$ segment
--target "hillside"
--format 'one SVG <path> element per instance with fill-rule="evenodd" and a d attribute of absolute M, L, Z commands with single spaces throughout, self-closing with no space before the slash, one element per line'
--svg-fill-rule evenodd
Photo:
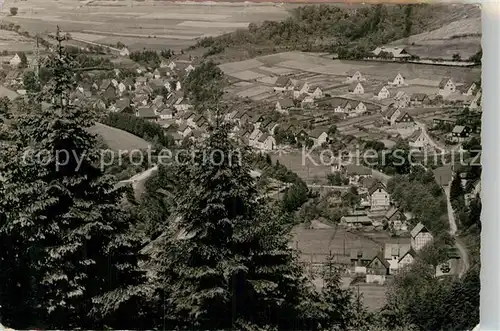
<path fill-rule="evenodd" d="M 470 4 L 451 4 L 364 5 L 353 7 L 342 7 L 335 4 L 320 4 L 318 5 L 307 5 L 292 9 L 290 17 L 280 22 L 274 22 L 266 21 L 260 25 L 250 24 L 248 29 L 240 29 L 235 32 L 216 37 L 203 38 L 190 50 L 209 58 L 223 62 L 254 57 L 258 55 L 268 54 L 288 50 L 296 50 L 341 53 L 341 50 L 349 54 L 349 58 L 361 58 L 365 54 L 378 46 L 436 30 L 445 31 L 453 28 L 453 23 L 459 21 L 467 19 L 474 23 L 475 31 L 481 27 L 476 23 L 480 16 L 480 7 Z"/>
<path fill-rule="evenodd" d="M 89 128 L 89 131 L 102 137 L 105 144 L 111 149 L 117 151 L 119 150 L 122 151 L 128 150 L 129 151 L 136 149 L 147 149 L 150 144 L 143 139 L 125 131 L 108 126 L 100 123 L 96 123 L 93 127 Z"/>
<path fill-rule="evenodd" d="M 445 25 L 437 29 L 410 36 L 411 37 L 392 42 L 393 45 L 405 45 L 407 49 L 410 53 L 421 57 L 442 58 L 452 58 L 453 54 L 459 54 L 462 59 L 467 59 L 476 53 L 481 47 L 481 38 L 482 34 L 481 25 L 481 18 L 473 16 L 480 16 L 476 13 L 472 12 L 473 15 L 464 15 L 465 18 L 461 18 L 455 21 Z"/>

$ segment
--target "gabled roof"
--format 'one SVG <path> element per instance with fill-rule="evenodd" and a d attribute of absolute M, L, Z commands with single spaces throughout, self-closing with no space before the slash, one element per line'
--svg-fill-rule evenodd
<path fill-rule="evenodd" d="M 424 232 L 429 232 L 425 226 L 420 222 L 411 230 L 410 234 L 412 238 L 415 238 L 419 233 Z"/>
<path fill-rule="evenodd" d="M 117 111 L 122 111 L 126 108 L 130 106 L 130 99 L 128 98 L 123 98 L 117 101 L 115 107 L 119 110 Z"/>
<path fill-rule="evenodd" d="M 439 85 L 439 89 L 443 89 L 451 78 L 444 78 L 440 81 Z"/>
<path fill-rule="evenodd" d="M 427 94 L 423 93 L 413 93 L 410 98 L 410 100 L 415 101 L 422 101 L 426 99 L 424 98 L 428 98 Z"/>
<path fill-rule="evenodd" d="M 285 76 L 279 76 L 274 85 L 278 87 L 284 87 L 290 82 L 290 78 Z"/>
<path fill-rule="evenodd" d="M 391 106 L 389 107 L 388 107 L 386 111 L 382 114 L 383 116 L 384 117 L 388 119 L 392 118 L 392 117 L 396 111 L 398 111 L 399 108 L 398 108 Z"/>
<path fill-rule="evenodd" d="M 360 259 L 365 260 L 372 260 L 377 254 L 377 252 L 374 252 L 373 249 L 364 249 L 360 248 L 362 249 L 351 249 L 350 252 L 350 259 L 352 260 L 356 260 Z"/>
<path fill-rule="evenodd" d="M 407 93 L 403 91 L 398 91 L 395 96 L 394 99 L 396 100 L 400 100 L 403 96 L 407 95 Z"/>
<path fill-rule="evenodd" d="M 195 113 L 191 112 L 186 112 L 182 117 L 182 119 L 187 120 L 190 118 L 195 116 Z"/>
<path fill-rule="evenodd" d="M 329 131 L 323 128 L 316 128 L 308 134 L 309 137 L 317 139 L 318 138 L 324 133 L 326 133 Z"/>
<path fill-rule="evenodd" d="M 110 85 L 112 86 L 111 80 L 107 79 L 105 79 L 101 82 L 100 89 L 103 90 L 107 89 Z"/>
<path fill-rule="evenodd" d="M 350 103 L 350 100 L 342 98 L 334 98 L 329 101 L 331 105 L 335 108 L 339 107 L 344 108 Z"/>
<path fill-rule="evenodd" d="M 356 82 L 356 83 L 351 84 L 348 89 L 349 93 L 350 92 L 354 91 L 357 86 L 360 85 L 361 85 L 362 88 L 362 84 L 360 82 Z"/>
<path fill-rule="evenodd" d="M 382 85 L 378 86 L 376 89 L 375 87 L 374 94 L 377 95 L 381 92 L 381 90 L 385 88 L 385 85 Z"/>
<path fill-rule="evenodd" d="M 399 210 L 400 209 L 394 206 L 392 206 L 386 213 L 384 216 L 388 219 L 389 219 L 396 214 Z"/>
<path fill-rule="evenodd" d="M 408 139 L 410 142 L 414 142 L 421 136 L 422 132 L 422 130 L 420 129 L 418 129 L 414 131 L 410 137 L 408 137 Z"/>
<path fill-rule="evenodd" d="M 414 259 L 417 255 L 417 254 L 413 248 L 410 248 L 407 252 L 402 255 L 398 260 L 398 263 L 402 261 L 407 255 L 411 255 Z"/>
<path fill-rule="evenodd" d="M 375 256 L 374 256 L 372 260 L 367 264 L 367 267 L 368 269 L 375 260 L 379 260 L 382 265 L 387 269 L 391 268 L 390 267 L 389 263 L 385 260 L 381 253 L 380 252 Z"/>
<path fill-rule="evenodd" d="M 281 108 L 289 108 L 294 107 L 294 103 L 292 99 L 286 98 L 285 99 L 281 99 L 277 101 L 280 104 Z"/>
<path fill-rule="evenodd" d="M 400 121 L 406 116 L 410 117 L 412 120 L 413 122 L 413 119 L 409 113 L 408 111 L 402 111 L 399 116 L 398 116 L 396 120 L 397 122 Z"/>
<path fill-rule="evenodd" d="M 263 134 L 259 137 L 257 141 L 262 143 L 266 141 L 270 135 L 263 133 L 265 134 Z"/>
<path fill-rule="evenodd" d="M 296 90 L 300 90 L 308 83 L 304 81 L 299 81 L 301 82 L 297 82 L 297 85 L 295 87 Z"/>
<path fill-rule="evenodd" d="M 379 189 L 383 189 L 383 190 L 387 191 L 387 190 L 384 184 L 377 180 L 370 188 L 368 191 L 368 192 L 371 196 L 375 191 Z"/>

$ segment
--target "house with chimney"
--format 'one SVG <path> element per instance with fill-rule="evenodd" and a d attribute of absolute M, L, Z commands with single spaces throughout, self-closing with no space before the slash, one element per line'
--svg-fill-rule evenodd
<path fill-rule="evenodd" d="M 456 91 L 456 86 L 452 79 L 450 78 L 443 78 L 440 82 L 438 88 L 438 94 L 444 97 L 447 96 L 448 96 Z"/>

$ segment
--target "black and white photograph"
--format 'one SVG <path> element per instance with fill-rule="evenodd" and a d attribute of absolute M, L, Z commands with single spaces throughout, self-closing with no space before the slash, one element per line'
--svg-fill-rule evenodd
<path fill-rule="evenodd" d="M 480 323 L 481 262 L 482 196 L 482 159 L 483 85 L 492 83 L 482 80 L 482 7 L 481 3 L 274 1 L 66 0 L 0 0 L 0 331 L 33 330 L 392 331 L 478 331 Z"/>

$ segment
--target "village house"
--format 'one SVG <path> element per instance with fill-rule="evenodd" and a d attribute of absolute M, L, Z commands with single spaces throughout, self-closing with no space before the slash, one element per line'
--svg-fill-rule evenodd
<path fill-rule="evenodd" d="M 134 86 L 135 88 L 135 83 L 133 78 L 132 77 L 128 77 L 123 81 L 122 82 L 126 87 L 126 89 L 130 91 Z"/>
<path fill-rule="evenodd" d="M 378 181 L 368 190 L 370 205 L 371 211 L 388 210 L 390 206 L 390 195 L 387 190 L 384 184 Z"/>
<path fill-rule="evenodd" d="M 376 56 L 378 57 L 385 53 L 388 58 L 401 59 L 407 59 L 411 57 L 411 56 L 406 50 L 404 47 L 393 47 L 383 46 L 381 47 L 377 47 L 372 53 Z"/>
<path fill-rule="evenodd" d="M 161 68 L 167 68 L 173 71 L 176 67 L 176 65 L 174 61 L 166 62 L 168 61 L 162 61 L 160 65 Z"/>
<path fill-rule="evenodd" d="M 422 223 L 419 222 L 411 231 L 410 233 L 411 237 L 411 247 L 417 252 L 419 251 L 433 240 L 433 236 Z"/>
<path fill-rule="evenodd" d="M 102 99 L 98 99 L 92 104 L 92 108 L 101 111 L 106 110 L 106 104 Z"/>
<path fill-rule="evenodd" d="M 406 85 L 405 80 L 405 79 L 399 72 L 394 79 L 392 81 L 388 82 L 389 85 L 396 86 L 402 86 Z"/>
<path fill-rule="evenodd" d="M 359 94 L 364 94 L 364 89 L 360 82 L 356 82 L 358 83 L 351 84 L 348 89 L 348 92 L 352 94 L 361 95 Z"/>
<path fill-rule="evenodd" d="M 300 101 L 301 108 L 305 109 L 309 109 L 314 108 L 315 104 L 314 99 L 313 97 L 306 94 L 303 94 L 296 99 L 299 101 Z"/>
<path fill-rule="evenodd" d="M 410 98 L 410 102 L 411 106 L 415 107 L 417 106 L 421 106 L 429 104 L 430 100 L 427 94 L 423 93 L 413 93 Z"/>
<path fill-rule="evenodd" d="M 314 146 L 320 146 L 328 141 L 328 135 L 327 130 L 320 128 L 316 128 L 307 135 L 313 140 Z"/>
<path fill-rule="evenodd" d="M 130 55 L 130 50 L 129 52 L 128 48 L 124 47 L 120 49 L 120 56 L 127 57 Z"/>
<path fill-rule="evenodd" d="M 146 84 L 147 83 L 147 79 L 143 76 L 140 76 L 136 78 L 135 83 L 135 87 L 137 88 Z"/>
<path fill-rule="evenodd" d="M 389 230 L 399 232 L 406 232 L 408 229 L 407 218 L 403 212 L 398 208 L 394 206 L 392 206 L 387 212 L 384 216 L 385 216 L 385 222 L 387 225 Z"/>
<path fill-rule="evenodd" d="M 149 96 L 146 94 L 134 94 L 133 98 L 133 102 L 135 106 L 145 106 L 147 105 L 149 100 Z"/>
<path fill-rule="evenodd" d="M 114 79 L 111 79 L 111 81 L 112 85 L 116 88 L 118 87 L 119 83 L 116 79 L 112 78 Z"/>
<path fill-rule="evenodd" d="M 313 87 L 313 92 L 310 93 L 310 97 L 311 96 L 315 99 L 321 98 L 323 97 L 323 93 L 320 87 L 315 87 L 314 89 Z"/>
<path fill-rule="evenodd" d="M 397 107 L 401 108 L 405 108 L 409 106 L 410 102 L 410 97 L 406 92 L 402 91 L 398 91 L 395 96 L 394 98 L 394 102 Z"/>
<path fill-rule="evenodd" d="M 428 146 L 430 145 L 429 141 L 427 137 L 421 129 L 417 129 L 408 137 L 409 147 L 415 149 L 422 150 Z"/>
<path fill-rule="evenodd" d="M 285 113 L 286 114 L 288 113 L 290 109 L 294 107 L 294 103 L 292 99 L 286 98 L 285 99 L 281 99 L 276 102 L 275 110 L 281 113 Z"/>
<path fill-rule="evenodd" d="M 165 120 L 169 119 L 173 119 L 173 111 L 171 109 L 167 108 L 163 108 L 158 111 L 158 115 L 160 119 Z"/>
<path fill-rule="evenodd" d="M 357 229 L 361 228 L 365 226 L 372 226 L 373 222 L 371 218 L 370 218 L 365 214 L 362 214 L 358 215 L 347 215 L 342 217 L 339 223 L 345 227 L 352 229 Z"/>
<path fill-rule="evenodd" d="M 398 271 L 402 271 L 403 270 L 413 263 L 417 254 L 413 248 L 410 248 L 407 252 L 400 257 L 398 261 Z"/>
<path fill-rule="evenodd" d="M 411 248 L 411 246 L 409 238 L 400 238 L 397 243 L 391 242 L 385 243 L 384 248 L 384 258 L 388 263 L 390 267 L 388 272 L 392 275 L 397 274 L 399 267 L 399 261 Z"/>
<path fill-rule="evenodd" d="M 186 100 L 183 96 L 179 96 L 173 104 L 174 109 L 177 111 L 184 111 L 188 110 L 192 108 L 191 104 L 189 103 L 187 99 Z"/>
<path fill-rule="evenodd" d="M 157 68 L 153 71 L 153 75 L 154 79 L 160 79 L 162 75 L 161 74 L 160 70 Z"/>
<path fill-rule="evenodd" d="M 141 106 L 139 107 L 138 107 L 136 112 L 136 116 L 151 122 L 157 122 L 158 118 L 158 117 L 154 112 L 152 108 L 147 106 Z"/>
<path fill-rule="evenodd" d="M 366 266 L 366 283 L 376 283 L 382 285 L 386 282 L 386 278 L 389 273 L 390 264 L 383 258 L 381 254 L 377 254 Z"/>
<path fill-rule="evenodd" d="M 412 116 L 410 115 L 409 115 L 408 111 L 404 111 L 399 110 L 399 115 L 395 118 L 393 122 L 390 124 L 399 128 L 404 128 L 406 129 L 411 128 L 415 126 L 415 122 Z"/>
<path fill-rule="evenodd" d="M 465 96 L 473 96 L 477 88 L 477 84 L 474 82 L 469 82 L 459 87 L 460 92 Z"/>
<path fill-rule="evenodd" d="M 21 63 L 22 62 L 21 58 L 17 52 L 9 61 L 9 65 L 13 68 L 17 68 Z"/>
<path fill-rule="evenodd" d="M 359 71 L 355 71 L 355 73 L 347 79 L 352 82 L 357 82 L 366 81 L 366 80 Z"/>
<path fill-rule="evenodd" d="M 123 95 L 124 92 L 127 91 L 128 88 L 127 87 L 123 82 L 120 82 L 117 87 L 118 93 L 120 96 Z"/>
<path fill-rule="evenodd" d="M 468 181 L 465 186 L 465 192 L 466 192 L 464 196 L 465 200 L 465 204 L 467 207 L 470 206 L 470 202 L 480 194 L 481 190 L 481 179 L 477 179 L 469 181 Z"/>
<path fill-rule="evenodd" d="M 447 96 L 456 91 L 456 86 L 452 80 L 451 78 L 445 78 L 441 80 L 438 87 L 438 94 L 443 96 Z"/>
<path fill-rule="evenodd" d="M 386 99 L 390 97 L 390 93 L 386 86 L 382 85 L 378 87 L 377 87 L 374 92 L 374 97 L 379 100 L 381 100 Z"/>
<path fill-rule="evenodd" d="M 366 267 L 378 253 L 372 249 L 366 249 L 361 248 L 357 249 L 351 249 L 349 253 L 350 257 L 351 267 L 353 267 L 356 273 L 366 274 Z"/>
<path fill-rule="evenodd" d="M 274 136 L 276 128 L 280 127 L 279 126 L 279 124 L 275 122 L 271 119 L 266 119 L 268 120 L 263 121 L 260 126 L 259 125 L 260 130 L 265 131 Z"/>
<path fill-rule="evenodd" d="M 348 113 L 352 107 L 351 100 L 346 99 L 342 98 L 334 98 L 330 100 L 330 104 L 333 109 L 334 113 Z"/>
<path fill-rule="evenodd" d="M 273 88 L 274 92 L 279 92 L 292 91 L 294 88 L 294 86 L 290 78 L 286 76 L 281 76 L 279 77 L 278 77 L 275 83 Z"/>
<path fill-rule="evenodd" d="M 255 129 L 250 135 L 248 138 L 249 140 L 250 146 L 252 146 L 252 143 L 256 142 L 264 133 L 259 129 Z"/>
<path fill-rule="evenodd" d="M 132 114 L 133 113 L 133 109 L 129 98 L 124 98 L 117 100 L 113 107 L 112 111 L 122 113 L 128 113 Z"/>
<path fill-rule="evenodd" d="M 341 166 L 344 174 L 349 180 L 349 185 L 355 185 L 357 186 L 360 182 L 361 179 L 368 177 L 372 177 L 372 171 L 371 169 L 361 165 L 351 164 L 346 164 L 348 165 L 343 165 Z"/>
<path fill-rule="evenodd" d="M 208 122 L 206 118 L 202 115 L 200 114 L 191 119 L 187 122 L 189 126 L 193 127 L 195 129 L 204 129 L 207 125 L 208 127 Z"/>
<path fill-rule="evenodd" d="M 367 111 L 367 107 L 363 102 L 359 101 L 353 101 L 355 105 L 355 107 L 347 114 L 350 116 L 356 116 L 364 113 Z"/>
<path fill-rule="evenodd" d="M 188 126 L 185 124 L 180 124 L 178 127 L 177 132 L 182 138 L 186 138 L 192 132 L 192 128 Z"/>
<path fill-rule="evenodd" d="M 186 124 L 188 120 L 192 119 L 196 115 L 194 112 L 188 111 L 189 112 L 185 112 L 183 115 L 176 119 L 176 124 L 180 125 L 181 124 Z"/>
<path fill-rule="evenodd" d="M 469 126 L 457 125 L 453 128 L 453 129 L 451 133 L 451 141 L 459 143 L 463 142 L 469 138 L 471 132 L 471 128 Z"/>
<path fill-rule="evenodd" d="M 268 150 L 266 151 L 274 150 L 276 146 L 276 142 L 273 136 L 266 134 L 264 134 L 260 136 L 257 141 L 256 147 L 262 150 Z"/>
<path fill-rule="evenodd" d="M 293 92 L 293 96 L 294 98 L 298 98 L 301 95 L 310 93 L 309 92 L 310 85 L 306 82 L 300 81 L 302 82 L 297 82 L 297 83 L 294 88 Z"/>
<path fill-rule="evenodd" d="M 398 118 L 401 113 L 400 109 L 395 106 L 396 105 L 391 104 L 382 114 L 382 116 L 385 122 L 391 126 L 395 124 L 395 120 Z"/>

